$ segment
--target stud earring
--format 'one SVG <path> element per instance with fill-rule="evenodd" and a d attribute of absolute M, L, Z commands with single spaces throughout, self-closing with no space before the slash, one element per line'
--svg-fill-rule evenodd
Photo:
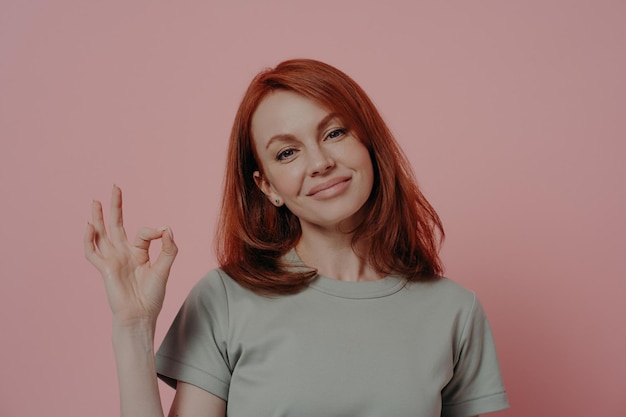
<path fill-rule="evenodd" d="M 278 206 L 280 204 L 280 200 L 278 199 L 276 199 L 275 202 Z"/>

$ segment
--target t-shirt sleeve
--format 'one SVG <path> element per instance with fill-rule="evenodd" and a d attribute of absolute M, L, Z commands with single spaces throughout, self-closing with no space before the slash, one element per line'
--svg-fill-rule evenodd
<path fill-rule="evenodd" d="M 211 271 L 194 286 L 174 320 L 156 355 L 156 365 L 158 376 L 169 385 L 175 388 L 178 380 L 189 383 L 201 388 L 227 401 L 231 372 L 227 352 L 228 320 L 228 306 L 227 293 L 218 271 Z"/>
<path fill-rule="evenodd" d="M 492 334 L 490 327 L 482 307 L 475 296 L 472 307 L 457 341 L 454 357 L 454 373 L 451 379 L 442 391 L 442 417 L 467 417 L 496 411 L 508 408 L 508 400 L 504 389 Z"/>

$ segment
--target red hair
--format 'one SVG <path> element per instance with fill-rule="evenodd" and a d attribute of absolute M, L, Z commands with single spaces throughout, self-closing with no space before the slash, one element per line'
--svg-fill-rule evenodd
<path fill-rule="evenodd" d="M 411 166 L 374 105 L 362 89 L 348 76 L 334 67 L 315 60 L 297 59 L 283 62 L 276 67 L 259 73 L 250 84 L 236 114 L 230 138 L 225 177 L 223 202 L 217 232 L 217 255 L 221 268 L 240 284 L 259 293 L 272 294 L 285 294 L 299 292 L 317 275 L 314 270 L 295 270 L 282 263 L 280 258 L 295 246 L 301 234 L 299 220 L 285 206 L 278 208 L 270 203 L 255 183 L 252 173 L 263 170 L 256 158 L 251 132 L 251 119 L 260 102 L 274 90 L 288 90 L 300 94 L 339 114 L 341 118 L 369 150 L 374 170 L 374 182 L 372 192 L 364 207 L 365 218 L 353 233 L 353 243 L 365 239 L 368 243 L 367 261 L 378 273 L 401 275 L 410 281 L 430 279 L 442 273 L 442 264 L 438 255 L 438 248 L 445 234 L 439 217 L 418 188 Z"/>

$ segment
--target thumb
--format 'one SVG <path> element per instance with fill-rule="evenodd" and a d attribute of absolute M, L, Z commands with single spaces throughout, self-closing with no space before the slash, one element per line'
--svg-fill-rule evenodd
<path fill-rule="evenodd" d="M 161 251 L 153 265 L 154 270 L 165 277 L 168 277 L 173 263 L 178 252 L 178 249 L 173 239 L 173 234 L 171 229 L 168 226 L 164 231 L 161 239 L 162 243 Z"/>

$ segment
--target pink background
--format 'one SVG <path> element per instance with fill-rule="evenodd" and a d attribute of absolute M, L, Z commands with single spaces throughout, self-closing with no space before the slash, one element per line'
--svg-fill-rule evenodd
<path fill-rule="evenodd" d="M 220 196 L 226 141 L 236 106 L 249 80 L 259 70 L 287 58 L 308 57 L 324 60 L 351 74 L 377 103 L 411 160 L 422 187 L 442 217 L 449 236 L 442 251 L 449 276 L 478 293 L 491 319 L 512 408 L 498 415 L 510 417 L 549 416 L 625 416 L 626 289 L 623 258 L 626 247 L 626 122 L 626 3 L 617 1 L 466 2 L 358 1 L 120 1 L 2 0 L 0 7 L 0 212 L 2 217 L 0 315 L 2 378 L 0 385 L 0 416 L 110 416 L 118 413 L 117 387 L 110 338 L 109 310 L 98 274 L 82 257 L 82 238 L 93 198 L 108 200 L 112 182 L 124 187 L 129 235 L 142 225 L 172 225 L 180 248 L 158 330 L 159 341 L 192 284 L 215 264 L 211 242 Z M 163 387 L 167 404 L 173 392 Z"/>

